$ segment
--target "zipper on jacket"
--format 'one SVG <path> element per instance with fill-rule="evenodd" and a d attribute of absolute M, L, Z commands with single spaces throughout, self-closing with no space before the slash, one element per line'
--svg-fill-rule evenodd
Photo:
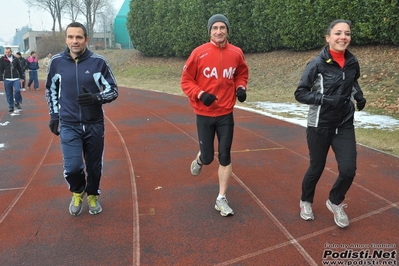
<path fill-rule="evenodd" d="M 13 79 L 13 62 L 15 59 L 12 61 L 11 61 L 7 58 L 10 63 L 10 79 Z"/>
<path fill-rule="evenodd" d="M 218 86 L 216 95 L 217 99 L 217 101 L 215 101 L 214 110 L 214 117 L 216 117 L 216 104 L 218 104 L 219 96 L 218 94 L 220 89 L 223 77 L 223 70 L 222 65 L 223 67 L 222 59 L 223 59 L 222 55 L 223 47 L 219 47 L 219 63 L 220 63 L 219 67 L 219 71 L 222 71 L 217 75 L 219 76 L 218 81 Z"/>
<path fill-rule="evenodd" d="M 79 95 L 79 86 L 78 79 L 79 81 L 78 70 L 78 63 L 79 59 L 77 58 L 73 59 L 75 62 L 75 67 L 76 83 L 77 95 Z M 82 126 L 82 108 L 79 104 L 79 117 L 80 123 Z"/>
<path fill-rule="evenodd" d="M 12 80 L 13 78 L 13 64 L 11 60 L 10 62 L 10 74 Z"/>
<path fill-rule="evenodd" d="M 343 71 L 342 79 L 345 80 L 345 72 Z"/>

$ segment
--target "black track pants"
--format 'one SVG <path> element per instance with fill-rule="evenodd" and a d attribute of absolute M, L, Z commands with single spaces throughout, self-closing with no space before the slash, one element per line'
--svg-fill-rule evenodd
<path fill-rule="evenodd" d="M 354 179 L 356 172 L 356 161 L 357 157 L 354 127 L 353 127 L 340 128 L 336 129 L 330 128 L 321 128 L 307 127 L 307 138 L 310 160 L 310 165 L 303 179 L 302 186 L 302 193 L 301 200 L 313 203 L 316 185 L 320 178 L 324 169 L 328 152 L 331 145 L 338 165 L 338 176 L 329 194 L 329 198 L 331 202 L 337 205 L 342 202 Z"/>

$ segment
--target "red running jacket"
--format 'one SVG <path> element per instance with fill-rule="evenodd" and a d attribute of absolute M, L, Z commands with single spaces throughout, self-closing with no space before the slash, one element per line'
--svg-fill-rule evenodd
<path fill-rule="evenodd" d="M 214 117 L 228 114 L 232 112 L 236 101 L 236 89 L 241 86 L 246 88 L 248 80 L 248 69 L 243 52 L 240 48 L 227 42 L 222 48 L 211 41 L 198 47 L 193 50 L 183 69 L 181 80 L 181 87 L 184 93 L 188 96 L 190 104 L 193 108 L 195 113 L 199 115 Z M 205 106 L 199 98 L 205 92 L 215 95 L 217 98 L 209 107 Z"/>

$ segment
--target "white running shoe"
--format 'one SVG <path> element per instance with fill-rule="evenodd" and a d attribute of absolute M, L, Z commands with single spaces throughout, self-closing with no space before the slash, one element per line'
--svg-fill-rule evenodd
<path fill-rule="evenodd" d="M 200 163 L 199 165 L 197 159 L 196 159 L 192 161 L 190 169 L 192 175 L 196 176 L 201 172 L 202 166 Z"/>
<path fill-rule="evenodd" d="M 220 211 L 220 214 L 223 216 L 233 215 L 234 213 L 234 211 L 229 207 L 228 202 L 226 198 L 223 198 L 219 200 L 216 200 L 215 207 L 216 210 Z"/>
<path fill-rule="evenodd" d="M 309 202 L 300 200 L 300 210 L 301 208 L 300 214 L 301 218 L 305 220 L 314 220 L 314 215 L 312 209 L 312 204 Z"/>
<path fill-rule="evenodd" d="M 338 205 L 334 204 L 329 200 L 327 200 L 326 203 L 327 208 L 334 214 L 334 220 L 337 225 L 342 228 L 349 226 L 349 220 L 344 210 L 347 206 L 347 205 L 342 203 Z"/>

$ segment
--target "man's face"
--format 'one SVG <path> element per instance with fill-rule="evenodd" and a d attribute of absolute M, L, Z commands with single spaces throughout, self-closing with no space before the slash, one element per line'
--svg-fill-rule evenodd
<path fill-rule="evenodd" d="M 5 49 L 5 54 L 8 58 L 9 57 L 12 55 L 12 50 L 10 49 Z"/>
<path fill-rule="evenodd" d="M 70 27 L 67 29 L 66 36 L 66 43 L 70 51 L 71 56 L 75 58 L 82 54 L 85 50 L 87 46 L 88 42 L 88 38 L 84 37 L 84 30 L 78 27 Z"/>
<path fill-rule="evenodd" d="M 213 41 L 216 43 L 221 44 L 225 42 L 227 38 L 228 32 L 226 24 L 222 22 L 217 22 L 213 24 L 210 31 L 211 39 Z"/>

